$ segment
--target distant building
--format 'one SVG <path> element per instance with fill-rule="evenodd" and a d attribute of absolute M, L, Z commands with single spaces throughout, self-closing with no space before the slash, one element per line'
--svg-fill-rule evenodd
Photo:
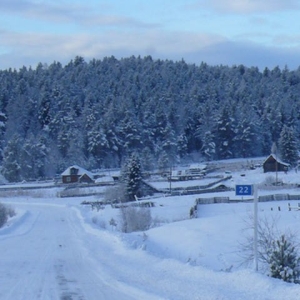
<path fill-rule="evenodd" d="M 278 172 L 282 171 L 285 172 L 289 170 L 290 164 L 283 162 L 274 154 L 270 154 L 272 155 L 269 155 L 265 161 L 264 160 L 263 167 L 264 173 L 269 172 L 274 172 L 278 171 Z"/>
<path fill-rule="evenodd" d="M 65 183 L 94 183 L 94 175 L 90 172 L 76 165 L 73 165 L 68 168 L 61 174 L 62 182 Z"/>
<path fill-rule="evenodd" d="M 206 171 L 207 165 L 203 164 L 191 164 L 191 165 L 183 169 L 177 170 L 172 170 L 172 171 L 170 175 L 169 180 L 190 180 L 203 178 L 206 174 Z"/>

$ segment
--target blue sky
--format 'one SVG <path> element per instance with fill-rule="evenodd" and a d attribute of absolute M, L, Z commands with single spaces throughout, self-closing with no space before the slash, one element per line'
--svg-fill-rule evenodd
<path fill-rule="evenodd" d="M 199 64 L 203 61 L 211 65 L 237 65 L 256 66 L 261 69 L 287 66 L 290 70 L 297 69 L 300 64 L 300 0 L 153 0 L 149 1 L 139 0 L 113 0 L 109 1 L 93 0 L 0 0 L 0 69 L 35 66 L 40 62 L 49 64 L 56 61 L 66 64 L 77 55 L 83 56 L 87 61 L 113 55 L 118 58 L 134 55 L 143 57 L 150 54 L 154 59 L 184 60 L 189 63 Z"/>

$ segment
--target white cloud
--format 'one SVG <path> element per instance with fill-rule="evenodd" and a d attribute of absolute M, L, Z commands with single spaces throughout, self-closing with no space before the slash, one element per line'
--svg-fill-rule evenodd
<path fill-rule="evenodd" d="M 120 53 L 123 51 L 126 53 L 148 55 L 148 51 L 166 56 L 178 53 L 186 53 L 199 48 L 206 47 L 223 40 L 221 36 L 215 36 L 182 32 L 176 32 L 168 33 L 161 30 L 129 31 L 115 31 L 111 30 L 94 34 L 85 34 L 81 33 L 69 35 L 42 34 L 36 33 L 19 34 L 18 32 L 4 31 L 0 32 L 1 46 L 11 50 L 9 52 L 17 52 L 21 49 L 22 54 L 26 55 L 30 55 L 40 61 L 41 58 L 49 57 L 53 57 L 53 60 L 58 60 L 65 57 L 71 57 L 77 55 L 82 55 L 91 58 L 103 55 L 110 55 L 116 52 Z"/>
<path fill-rule="evenodd" d="M 199 63 L 203 61 L 209 64 L 237 65 L 242 64 L 249 66 L 267 67 L 272 68 L 278 65 L 283 68 L 286 64 L 291 69 L 298 68 L 300 60 L 300 52 L 298 47 L 267 47 L 254 43 L 245 42 L 242 38 L 237 41 L 232 41 L 219 35 L 210 35 L 180 31 L 169 32 L 156 28 L 143 30 L 109 30 L 97 32 L 67 34 L 46 34 L 31 32 L 24 34 L 6 30 L 0 30 L 0 69 L 9 68 L 19 68 L 25 65 L 35 67 L 39 62 L 48 64 L 58 60 L 63 64 L 67 63 L 77 55 L 83 56 L 87 61 L 94 58 L 98 59 L 113 55 L 118 58 L 136 55 L 146 56 L 151 55 L 155 58 L 177 60 L 184 59 L 190 63 Z M 291 43 L 299 40 L 299 36 L 277 36 L 278 41 L 285 42 L 289 38 Z M 294 42 L 293 46 L 298 45 Z"/>
<path fill-rule="evenodd" d="M 205 7 L 219 12 L 228 13 L 242 14 L 255 13 L 263 13 L 279 11 L 280 12 L 287 10 L 295 10 L 295 9 L 299 10 L 300 8 L 299 0 L 239 0 L 212 0 L 208 1 L 204 0 L 196 1 L 196 5 L 199 7 Z"/>
<path fill-rule="evenodd" d="M 294 46 L 300 46 L 300 36 L 299 34 L 293 35 L 286 35 L 280 34 L 282 35 L 277 35 L 273 38 L 273 42 L 275 45 L 282 46 L 287 46 L 285 45 Z"/>
<path fill-rule="evenodd" d="M 145 22 L 139 19 L 111 13 L 104 13 L 105 9 L 101 10 L 106 6 L 99 4 L 96 11 L 86 1 L 84 4 L 68 3 L 62 1 L 58 2 L 40 2 L 25 0 L 0 0 L 0 11 L 13 15 L 19 15 L 26 19 L 33 20 L 40 20 L 44 22 L 49 22 L 49 25 L 54 22 L 88 26 L 120 26 L 145 28 L 150 27 L 156 27 L 160 25 Z"/>
<path fill-rule="evenodd" d="M 242 64 L 248 67 L 258 67 L 261 71 L 266 67 L 272 69 L 277 66 L 283 68 L 287 65 L 291 69 L 296 69 L 299 67 L 300 57 L 300 47 L 266 47 L 259 44 L 246 42 L 242 42 L 224 41 L 199 50 L 197 51 L 186 54 L 186 62 L 193 62 L 200 58 L 205 62 L 211 65 L 229 65 L 229 66 Z"/>

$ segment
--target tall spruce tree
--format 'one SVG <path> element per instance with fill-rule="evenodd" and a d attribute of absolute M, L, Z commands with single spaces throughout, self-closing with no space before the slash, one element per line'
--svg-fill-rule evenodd
<path fill-rule="evenodd" d="M 140 160 L 136 154 L 133 154 L 125 163 L 122 172 L 121 176 L 121 180 L 124 186 L 124 191 L 125 195 L 124 196 L 125 201 L 131 201 L 135 200 L 136 197 L 138 197 L 142 196 L 142 189 L 141 185 L 142 179 L 142 173 Z"/>
<path fill-rule="evenodd" d="M 21 150 L 23 142 L 22 138 L 18 135 L 16 133 L 9 141 L 7 145 L 4 149 L 3 158 L 2 173 L 8 181 L 12 182 L 16 182 L 21 180 L 21 164 L 20 160 L 21 154 Z"/>
<path fill-rule="evenodd" d="M 282 130 L 280 134 L 279 144 L 279 148 L 282 160 L 286 162 L 292 164 L 290 165 L 295 166 L 298 160 L 298 144 L 296 136 L 294 131 L 292 127 L 287 127 L 289 126 L 284 125 Z"/>
<path fill-rule="evenodd" d="M 233 154 L 234 146 L 233 148 L 234 141 L 236 134 L 236 126 L 232 111 L 232 107 L 228 104 L 225 104 L 221 109 L 216 121 L 217 124 L 216 129 L 216 148 L 218 152 L 218 158 L 223 159 L 234 157 L 234 152 Z"/>

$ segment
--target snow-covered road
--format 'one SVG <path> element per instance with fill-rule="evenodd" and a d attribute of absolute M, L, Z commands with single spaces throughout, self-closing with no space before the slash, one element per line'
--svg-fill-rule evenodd
<path fill-rule="evenodd" d="M 160 300 L 164 299 L 179 300 L 221 300 L 242 299 L 247 300 L 258 299 L 270 300 L 285 299 L 293 300 L 299 298 L 299 286 L 287 284 L 256 273 L 250 270 L 243 270 L 230 273 L 212 271 L 200 266 L 196 266 L 171 258 L 152 255 L 141 247 L 144 236 L 140 234 L 141 241 L 136 244 L 136 248 L 123 239 L 124 235 L 95 227 L 84 219 L 81 208 L 77 205 L 64 204 L 59 200 L 42 199 L 38 201 L 33 199 L 21 202 L 15 199 L 8 202 L 22 214 L 11 225 L 0 230 L 0 300 L 9 300 L 121 300 Z M 189 243 L 185 241 L 187 237 L 181 235 L 181 241 L 188 248 Z M 154 243 L 150 231 L 147 240 Z M 166 253 L 172 248 L 165 248 Z M 168 244 L 176 249 L 175 245 Z M 170 231 L 174 234 L 178 231 Z M 171 227 L 166 226 L 166 230 Z"/>
<path fill-rule="evenodd" d="M 51 299 L 141 299 L 148 296 L 143 292 L 119 283 L 109 276 L 101 266 L 111 256 L 102 252 L 101 259 L 95 261 L 95 252 L 102 247 L 95 247 L 95 241 L 88 242 L 89 238 L 96 238 L 87 235 L 83 228 L 75 210 L 63 205 L 54 205 L 36 204 L 26 205 L 19 204 L 18 206 L 29 210 L 23 217 L 22 223 L 10 230 L 4 230 L 0 236 L 1 267 L 0 278 L 1 285 L 0 292 L 0 300 Z"/>

